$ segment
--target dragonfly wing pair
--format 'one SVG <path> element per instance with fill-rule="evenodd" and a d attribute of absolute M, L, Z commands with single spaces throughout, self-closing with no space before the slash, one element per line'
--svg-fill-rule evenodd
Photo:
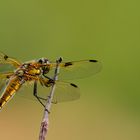
<path fill-rule="evenodd" d="M 60 72 L 58 76 L 58 79 L 60 80 L 56 81 L 56 88 L 53 100 L 54 104 L 56 101 L 56 103 L 60 102 L 69 101 L 75 100 L 80 98 L 80 91 L 78 87 L 74 84 L 67 82 L 58 81 L 61 80 L 66 80 L 82 78 L 90 76 L 99 72 L 100 71 L 102 66 L 101 63 L 96 60 L 82 60 L 80 61 L 64 62 L 60 64 Z M 50 87 L 47 87 L 44 92 L 43 88 L 40 93 L 40 91 L 38 92 L 38 96 L 46 100 L 49 95 L 50 91 Z M 45 75 L 52 78 L 54 74 L 54 71 L 56 67 L 56 63 L 50 63 L 50 72 Z M 31 95 L 32 94 L 28 95 L 29 93 L 27 92 L 22 94 L 19 93 L 20 95 L 21 96 L 30 98 L 32 100 L 37 100 Z M 41 88 L 42 87 L 38 88 L 41 89 Z"/>
<path fill-rule="evenodd" d="M 0 52 L 0 65 L 5 64 L 9 64 L 17 68 L 21 65 L 21 62 L 20 62 L 13 58 L 9 57 L 5 54 Z"/>
<path fill-rule="evenodd" d="M 84 78 L 92 75 L 95 74 L 101 70 L 101 63 L 96 60 L 83 60 L 79 61 L 75 61 L 65 62 L 60 63 L 60 72 L 58 76 L 58 79 L 61 80 L 76 79 L 80 78 Z M 79 98 L 80 96 L 79 88 L 74 84 L 66 82 L 56 81 L 56 88 L 54 96 L 53 102 L 59 102 L 75 100 Z M 22 63 L 19 61 L 8 56 L 2 53 L 0 53 L 0 89 L 3 89 L 4 85 L 6 85 L 5 82 L 8 82 L 9 78 L 13 73 L 14 75 L 14 69 L 17 69 Z M 54 71 L 56 67 L 56 63 L 52 62 L 53 63 L 49 62 L 51 63 L 47 64 L 49 67 L 49 72 L 45 75 L 52 78 L 54 74 Z M 45 99 L 49 95 L 50 87 L 48 87 L 44 89 L 46 90 L 40 91 L 38 92 L 38 96 Z M 18 94 L 27 98 L 31 99 L 35 99 L 35 98 L 32 93 L 29 92 L 25 90 L 24 93 L 20 94 L 20 91 Z M 10 66 L 12 66 L 12 69 L 11 68 Z M 8 72 L 11 71 L 12 70 L 12 72 Z M 6 73 L 3 72 L 7 71 L 6 72 Z"/>

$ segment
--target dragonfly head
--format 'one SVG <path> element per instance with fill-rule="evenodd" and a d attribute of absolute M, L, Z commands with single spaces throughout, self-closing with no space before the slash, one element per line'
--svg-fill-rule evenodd
<path fill-rule="evenodd" d="M 38 58 L 38 63 L 42 64 L 42 67 L 41 67 L 43 75 L 47 74 L 49 72 L 50 68 L 48 64 L 50 64 L 49 60 L 46 58 L 40 58 L 39 60 Z"/>
<path fill-rule="evenodd" d="M 48 59 L 46 58 L 40 58 L 39 60 L 38 58 L 38 63 L 43 64 L 49 64 L 50 63 Z"/>

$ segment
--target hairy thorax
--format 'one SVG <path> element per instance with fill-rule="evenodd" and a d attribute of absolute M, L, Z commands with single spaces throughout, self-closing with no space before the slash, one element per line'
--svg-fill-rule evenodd
<path fill-rule="evenodd" d="M 26 81 L 37 80 L 42 71 L 40 66 L 35 63 L 25 63 L 19 67 L 15 72 L 16 75 L 26 80 Z"/>

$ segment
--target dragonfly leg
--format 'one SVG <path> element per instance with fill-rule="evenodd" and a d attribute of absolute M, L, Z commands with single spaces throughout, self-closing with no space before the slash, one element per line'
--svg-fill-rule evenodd
<path fill-rule="evenodd" d="M 37 95 L 37 81 L 35 81 L 34 84 L 33 94 L 41 104 L 42 106 L 43 104 L 43 106 L 48 113 L 50 113 L 45 107 L 45 106 L 41 100 L 47 100 L 43 98 L 42 98 Z"/>
<path fill-rule="evenodd" d="M 42 86 L 43 85 L 45 85 L 47 87 L 53 86 L 51 85 L 55 83 L 55 82 L 56 81 L 51 78 L 45 75 L 42 75 L 46 78 L 41 78 L 40 82 Z"/>
<path fill-rule="evenodd" d="M 40 82 L 43 87 L 44 84 L 47 88 L 51 86 L 53 86 L 51 85 L 55 83 L 55 81 L 49 77 L 45 75 L 44 74 L 45 79 L 43 78 L 40 79 Z M 54 100 L 50 103 L 57 104 L 57 101 Z M 42 100 L 48 100 L 41 97 L 37 96 Z M 50 96 L 47 97 L 50 98 Z"/>
<path fill-rule="evenodd" d="M 55 81 L 53 79 L 44 74 L 42 75 L 49 80 Z"/>
<path fill-rule="evenodd" d="M 52 79 L 44 74 L 43 75 L 44 77 L 48 79 Z"/>

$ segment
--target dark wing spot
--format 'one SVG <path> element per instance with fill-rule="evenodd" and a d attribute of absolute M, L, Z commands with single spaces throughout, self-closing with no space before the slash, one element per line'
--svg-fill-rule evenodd
<path fill-rule="evenodd" d="M 66 67 L 74 64 L 71 63 L 73 62 L 66 62 L 64 66 Z"/>
<path fill-rule="evenodd" d="M 89 62 L 99 62 L 96 60 L 89 60 Z"/>
<path fill-rule="evenodd" d="M 70 83 L 70 85 L 76 88 L 78 88 L 78 86 L 72 83 Z"/>
<path fill-rule="evenodd" d="M 4 59 L 7 60 L 8 58 L 7 54 L 6 56 L 5 54 Z"/>

